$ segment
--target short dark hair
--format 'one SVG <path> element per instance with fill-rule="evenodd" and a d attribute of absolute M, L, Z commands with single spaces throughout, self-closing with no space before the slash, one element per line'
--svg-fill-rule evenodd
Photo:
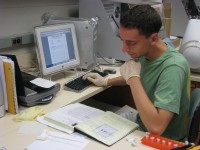
<path fill-rule="evenodd" d="M 159 32 L 162 25 L 161 17 L 155 9 L 149 5 L 145 4 L 141 5 L 137 5 L 133 7 L 129 10 L 125 12 L 121 15 L 120 24 L 122 26 L 129 29 L 133 29 L 134 28 L 138 29 L 140 34 L 143 35 L 144 35 L 148 38 L 153 33 L 157 33 Z"/>

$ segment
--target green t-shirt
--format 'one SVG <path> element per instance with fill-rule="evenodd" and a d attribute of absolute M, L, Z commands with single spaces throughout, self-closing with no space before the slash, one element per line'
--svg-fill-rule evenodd
<path fill-rule="evenodd" d="M 170 111 L 174 113 L 174 115 L 168 126 L 162 135 L 163 136 L 171 139 L 178 140 L 183 139 L 186 135 L 186 120 L 188 113 L 189 109 L 190 89 L 190 71 L 188 63 L 184 57 L 178 52 L 172 48 L 168 47 L 167 51 L 161 56 L 155 60 L 149 61 L 144 57 L 140 58 L 141 66 L 142 66 L 141 73 L 141 81 L 144 88 L 149 98 L 152 102 L 155 107 L 163 109 Z M 143 131 L 147 131 L 139 116 L 137 121 Z"/>

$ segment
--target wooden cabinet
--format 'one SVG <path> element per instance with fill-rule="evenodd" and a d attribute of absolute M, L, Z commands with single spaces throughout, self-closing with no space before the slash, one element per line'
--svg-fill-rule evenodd
<path fill-rule="evenodd" d="M 195 81 L 191 81 L 191 90 L 193 90 L 195 88 L 200 88 L 200 82 Z"/>
<path fill-rule="evenodd" d="M 196 145 L 200 145 L 200 124 L 199 126 L 199 130 L 198 135 L 195 142 Z"/>

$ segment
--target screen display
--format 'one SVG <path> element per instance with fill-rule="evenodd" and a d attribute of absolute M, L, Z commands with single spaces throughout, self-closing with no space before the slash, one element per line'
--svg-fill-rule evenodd
<path fill-rule="evenodd" d="M 42 45 L 44 50 L 44 54 L 46 65 L 47 68 L 62 64 L 74 59 L 75 59 L 74 47 L 72 39 L 71 30 L 69 29 L 65 29 L 67 30 L 62 30 L 47 32 L 43 32 L 41 33 Z"/>
<path fill-rule="evenodd" d="M 74 67 L 78 66 L 80 64 L 80 60 L 78 52 L 78 48 L 76 36 L 75 32 L 75 28 L 73 24 L 58 24 L 56 25 L 44 26 L 35 28 L 37 45 L 38 45 L 38 53 L 40 61 L 40 65 L 43 73 L 45 75 L 64 70 Z"/>

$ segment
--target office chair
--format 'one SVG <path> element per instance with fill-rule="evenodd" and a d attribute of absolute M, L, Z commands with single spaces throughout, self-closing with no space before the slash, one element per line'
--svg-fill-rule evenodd
<path fill-rule="evenodd" d="M 194 144 L 199 145 L 200 143 L 200 134 L 199 136 L 200 132 L 199 130 L 200 128 L 200 88 L 195 88 L 192 92 L 190 103 L 189 114 L 189 126 L 188 137 L 188 141 L 191 143 L 196 143 Z"/>

